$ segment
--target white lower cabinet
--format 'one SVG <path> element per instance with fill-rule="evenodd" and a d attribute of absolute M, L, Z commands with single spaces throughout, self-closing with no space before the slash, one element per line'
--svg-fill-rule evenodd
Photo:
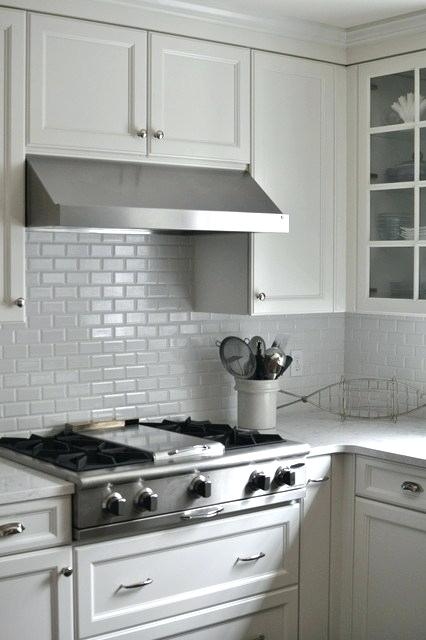
<path fill-rule="evenodd" d="M 285 506 L 169 530 L 156 532 L 109 542 L 103 542 L 76 548 L 78 607 L 78 626 L 80 638 L 144 625 L 144 628 L 159 627 L 172 618 L 178 619 L 182 616 L 193 619 L 203 610 L 210 611 L 223 605 L 261 594 L 253 611 L 264 609 L 265 594 L 297 584 L 299 547 L 299 504 L 290 504 Z M 205 626 L 205 617 L 201 618 L 194 626 Z"/>
<path fill-rule="evenodd" d="M 357 497 L 355 516 L 355 536 L 352 640 L 420 640 L 426 637 L 426 514 Z"/>
<path fill-rule="evenodd" d="M 300 573 L 299 577 L 300 599 L 299 624 L 299 640 L 328 640 L 328 632 L 330 561 L 331 490 L 331 456 L 327 455 L 306 459 L 308 483 L 306 496 L 302 503 L 300 542 Z"/>
<path fill-rule="evenodd" d="M 61 570 L 72 565 L 72 552 L 70 546 L 55 549 L 31 552 L 0 558 L 0 640 L 73 640 L 72 576 L 65 576 Z"/>

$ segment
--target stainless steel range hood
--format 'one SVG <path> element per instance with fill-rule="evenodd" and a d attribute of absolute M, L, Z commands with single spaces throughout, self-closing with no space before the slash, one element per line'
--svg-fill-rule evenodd
<path fill-rule="evenodd" d="M 244 171 L 97 160 L 40 156 L 28 156 L 27 161 L 27 225 L 31 227 L 53 228 L 60 230 L 108 231 L 182 233 L 213 232 L 288 232 L 288 215 L 282 213 L 248 173 Z"/>

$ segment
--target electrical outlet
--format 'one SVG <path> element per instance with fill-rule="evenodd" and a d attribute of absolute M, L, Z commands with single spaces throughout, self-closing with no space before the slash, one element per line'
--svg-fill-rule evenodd
<path fill-rule="evenodd" d="M 292 377 L 299 376 L 303 376 L 303 350 L 295 350 L 291 352 L 291 356 L 293 357 L 293 361 L 290 368 L 290 373 Z"/>

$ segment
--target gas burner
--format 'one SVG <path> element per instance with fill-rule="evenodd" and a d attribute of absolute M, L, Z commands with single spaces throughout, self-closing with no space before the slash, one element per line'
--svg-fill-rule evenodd
<path fill-rule="evenodd" d="M 164 420 L 160 423 L 141 423 L 142 425 L 159 428 L 165 430 L 186 435 L 194 436 L 222 443 L 227 450 L 246 447 L 253 447 L 265 445 L 272 445 L 276 443 L 284 443 L 285 441 L 279 434 L 260 432 L 256 430 L 242 429 L 225 424 L 215 424 L 208 421 L 196 421 L 188 418 L 183 421 L 178 421 Z"/>
<path fill-rule="evenodd" d="M 0 446 L 72 471 L 89 471 L 109 467 L 152 462 L 153 458 L 152 454 L 147 451 L 117 444 L 89 436 L 81 435 L 67 429 L 53 436 L 42 437 L 32 434 L 29 439 L 10 437 L 4 437 L 0 439 Z"/>

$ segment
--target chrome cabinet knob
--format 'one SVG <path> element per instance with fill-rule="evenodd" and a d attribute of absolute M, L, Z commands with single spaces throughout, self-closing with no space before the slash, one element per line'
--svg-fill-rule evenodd
<path fill-rule="evenodd" d="M 136 135 L 141 138 L 144 139 L 147 137 L 147 130 L 145 129 L 140 129 L 137 133 Z"/>
<path fill-rule="evenodd" d="M 73 568 L 71 567 L 65 567 L 61 569 L 61 575 L 65 576 L 66 577 L 70 577 L 73 573 Z"/>
<path fill-rule="evenodd" d="M 158 130 L 154 132 L 154 137 L 159 140 L 162 140 L 164 137 L 165 136 L 164 131 L 160 130 Z"/>
<path fill-rule="evenodd" d="M 256 296 L 257 300 L 262 301 L 264 301 L 266 298 L 266 294 L 263 292 L 259 292 Z"/>
<path fill-rule="evenodd" d="M 158 509 L 158 494 L 154 493 L 151 488 L 146 488 L 138 493 L 135 499 L 135 504 L 136 508 L 140 510 L 155 511 Z"/>
<path fill-rule="evenodd" d="M 423 491 L 423 487 L 419 484 L 415 482 L 411 481 L 405 481 L 401 484 L 401 488 L 402 492 L 408 495 L 418 495 L 422 493 Z"/>
<path fill-rule="evenodd" d="M 127 502 L 125 498 L 121 496 L 121 494 L 114 492 L 107 497 L 102 506 L 104 511 L 116 516 L 121 516 L 124 512 L 124 506 Z"/>
<path fill-rule="evenodd" d="M 21 297 L 20 297 L 15 300 L 14 299 L 14 304 L 20 308 L 23 308 L 25 305 L 25 298 Z"/>

